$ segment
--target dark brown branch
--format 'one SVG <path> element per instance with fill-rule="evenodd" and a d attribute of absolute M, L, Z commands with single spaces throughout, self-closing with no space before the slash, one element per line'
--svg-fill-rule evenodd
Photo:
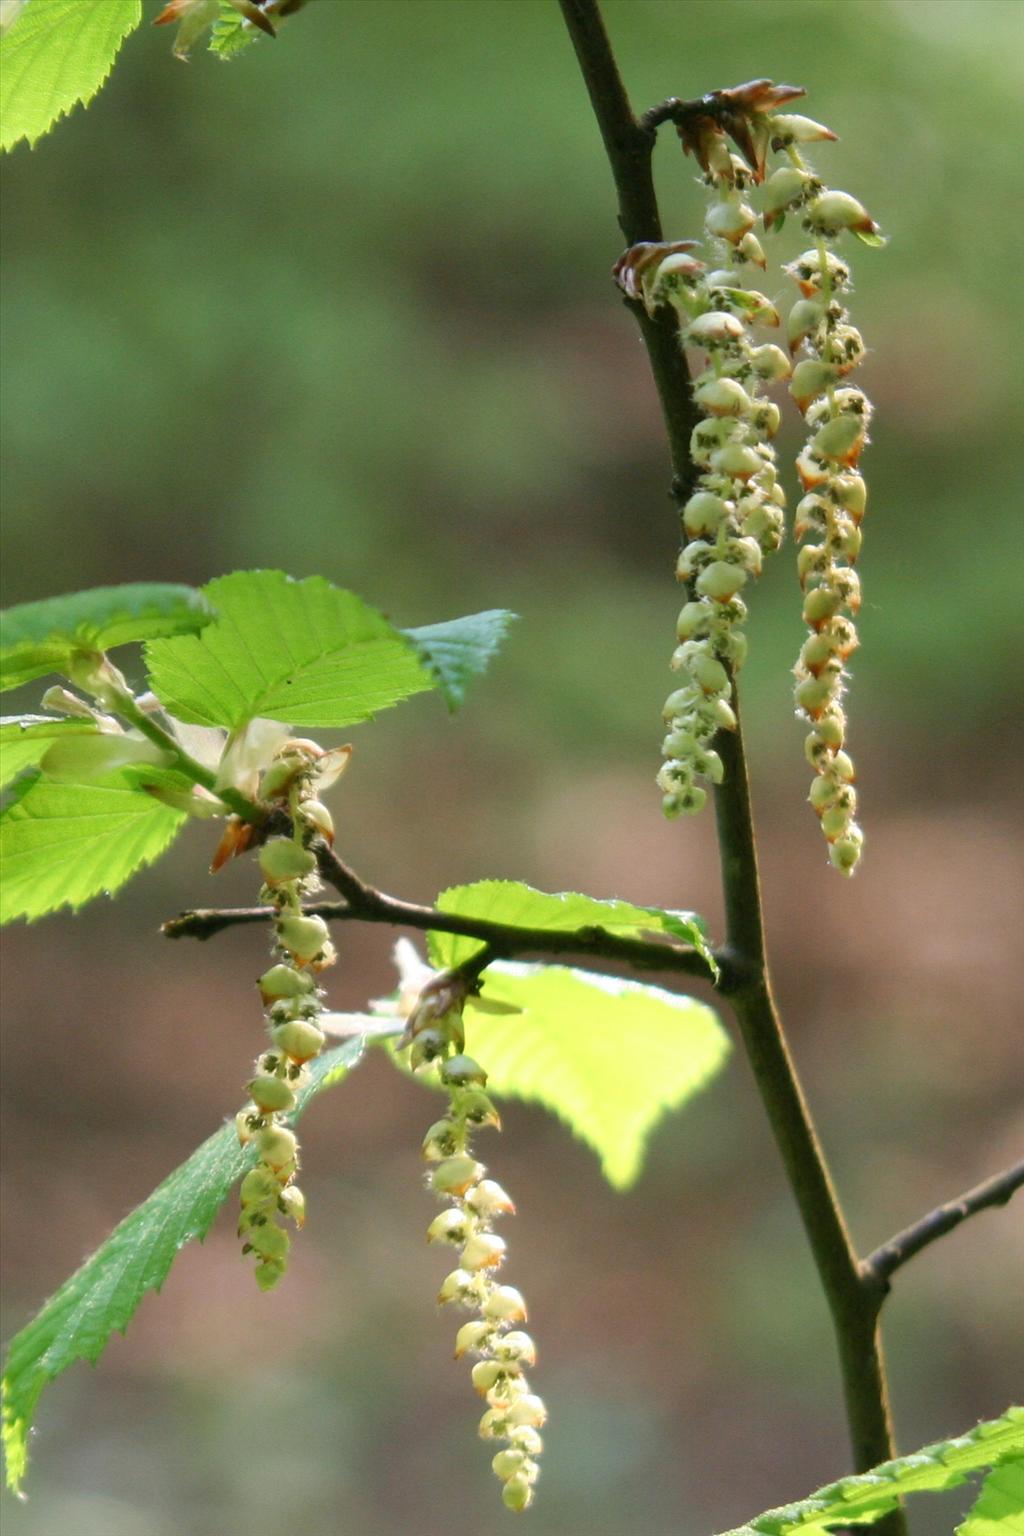
<path fill-rule="evenodd" d="M 652 159 L 656 133 L 635 120 L 599 11 L 593 0 L 559 0 L 581 68 L 614 177 L 619 206 L 618 220 L 626 245 L 663 239 L 653 180 Z M 664 307 L 652 318 L 642 304 L 626 301 L 639 326 L 648 354 L 666 428 L 674 468 L 673 495 L 681 502 L 689 496 L 695 473 L 689 457 L 690 437 L 698 419 L 692 396 L 690 375 L 679 342 L 678 320 L 672 308 Z"/>
<path fill-rule="evenodd" d="M 756 848 L 741 729 L 720 733 L 716 744 L 725 765 L 724 783 L 714 791 L 727 924 L 726 954 L 733 980 L 731 1000 L 746 1051 L 801 1216 L 832 1317 L 838 1348 L 855 1466 L 860 1472 L 894 1456 L 894 1448 L 878 1324 L 879 1297 L 865 1283 L 772 997 L 766 958 Z M 638 122 L 633 116 L 613 55 L 596 0 L 559 0 L 596 116 L 618 194 L 620 225 L 630 244 L 662 238 L 652 177 L 651 155 L 657 123 L 676 114 L 674 102 Z M 695 420 L 691 384 L 674 319 L 650 319 L 640 305 L 631 305 L 643 332 L 668 431 L 676 493 L 685 495 L 696 478 L 688 444 Z M 905 1536 L 906 1524 L 900 1511 L 878 1525 L 879 1536 Z"/>
<path fill-rule="evenodd" d="M 862 1269 L 867 1278 L 884 1292 L 888 1290 L 892 1275 L 918 1253 L 974 1215 L 986 1209 L 1006 1205 L 1015 1193 L 1024 1186 L 1024 1161 L 1021 1161 L 933 1210 L 882 1245 L 863 1261 Z"/>
<path fill-rule="evenodd" d="M 457 914 L 394 898 L 364 883 L 337 855 L 320 843 L 318 849 L 321 875 L 346 898 L 344 902 L 312 903 L 303 909 L 331 921 L 357 921 L 449 933 L 479 939 L 487 945 L 492 959 L 532 954 L 622 963 L 646 971 L 662 971 L 709 979 L 708 963 L 697 950 L 613 934 L 596 925 L 565 931 L 520 926 Z M 203 940 L 229 927 L 270 921 L 276 913 L 270 905 L 250 908 L 194 910 L 166 922 L 161 931 L 169 938 L 191 937 Z"/>

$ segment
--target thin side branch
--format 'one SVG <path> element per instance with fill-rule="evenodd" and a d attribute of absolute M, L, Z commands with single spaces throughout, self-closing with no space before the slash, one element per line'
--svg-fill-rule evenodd
<path fill-rule="evenodd" d="M 1024 1186 L 1024 1161 L 1021 1161 L 933 1210 L 883 1244 L 862 1262 L 862 1271 L 870 1281 L 886 1291 L 895 1272 L 924 1249 L 969 1218 L 986 1209 L 1006 1205 L 1015 1193 Z"/>
<path fill-rule="evenodd" d="M 707 960 L 696 950 L 661 942 L 615 935 L 596 925 L 562 931 L 514 925 L 452 913 L 392 897 L 363 882 L 333 851 L 320 842 L 317 847 L 321 875 L 345 897 L 344 902 L 324 902 L 307 905 L 304 910 L 330 921 L 359 921 L 427 931 L 445 932 L 481 940 L 488 946 L 489 959 L 532 954 L 623 963 L 638 969 L 709 978 Z M 194 910 L 166 922 L 161 931 L 168 938 L 190 937 L 204 940 L 229 927 L 269 922 L 276 913 L 271 906 L 245 908 Z"/>

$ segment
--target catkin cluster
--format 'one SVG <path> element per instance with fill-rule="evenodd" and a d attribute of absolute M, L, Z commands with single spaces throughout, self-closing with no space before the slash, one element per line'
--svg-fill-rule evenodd
<path fill-rule="evenodd" d="M 442 974 L 426 989 L 408 1022 L 404 1043 L 411 1043 L 410 1064 L 415 1071 L 436 1070 L 449 1099 L 448 1113 L 429 1128 L 423 1141 L 423 1156 L 430 1166 L 428 1185 L 446 1204 L 427 1229 L 428 1241 L 458 1249 L 458 1266 L 445 1278 L 438 1296 L 439 1304 L 456 1304 L 475 1314 L 457 1330 L 455 1356 L 477 1356 L 471 1372 L 472 1383 L 487 1405 L 479 1426 L 481 1438 L 506 1442 L 491 1460 L 506 1507 L 517 1512 L 525 1510 L 532 1500 L 542 1442 L 539 1432 L 547 1417 L 543 1400 L 531 1391 L 525 1372 L 537 1358 L 533 1339 L 518 1326 L 526 1320 L 526 1305 L 520 1292 L 494 1278 L 507 1253 L 505 1240 L 493 1230 L 496 1219 L 515 1210 L 503 1187 L 486 1176 L 486 1167 L 474 1157 L 470 1143 L 473 1132 L 487 1127 L 500 1128 L 498 1113 L 486 1092 L 487 1072 L 466 1053 L 462 1017 L 463 993 Z"/>
<path fill-rule="evenodd" d="M 761 79 L 686 103 L 666 103 L 686 151 L 698 160 L 710 198 L 704 225 L 712 253 L 711 267 L 694 257 L 695 242 L 644 243 L 630 247 L 613 270 L 620 288 L 653 315 L 666 304 L 677 311 L 681 343 L 706 357 L 692 390 L 701 417 L 692 433 L 689 456 L 699 475 L 682 512 L 684 544 L 676 572 L 689 593 L 678 619 L 673 666 L 684 678 L 664 706 L 665 734 L 658 780 L 666 816 L 699 811 L 707 797 L 698 779 L 720 784 L 725 769 L 713 742 L 718 729 L 735 729 L 734 678 L 746 655 L 744 589 L 784 537 L 783 497 L 771 443 L 779 424 L 779 408 L 760 394 L 766 383 L 786 377 L 811 434 L 796 464 L 804 492 L 795 522 L 805 619 L 811 631 L 796 667 L 798 708 L 813 726 L 806 752 L 817 774 L 810 797 L 828 840 L 833 864 L 852 873 L 864 838 L 856 822 L 852 763 L 843 749 L 845 665 L 858 640 L 853 619 L 860 603 L 856 564 L 866 492 L 857 468 L 872 410 L 864 392 L 843 382 L 864 356 L 864 344 L 843 303 L 850 271 L 830 247 L 845 230 L 871 245 L 884 243 L 872 219 L 854 197 L 828 189 L 804 159 L 801 145 L 837 137 L 828 127 L 784 110 L 803 90 Z M 773 302 L 746 282 L 745 267 L 767 267 L 749 195 L 757 186 L 765 230 L 779 230 L 789 214 L 799 218 L 815 244 L 785 269 L 801 288 L 787 321 L 789 355 L 773 344 L 756 345 L 752 328 L 781 323 Z M 784 161 L 765 182 L 769 153 L 782 154 Z"/>
<path fill-rule="evenodd" d="M 804 595 L 803 616 L 810 632 L 795 667 L 797 711 L 812 725 L 805 750 L 816 775 L 808 798 L 820 819 L 833 866 L 851 875 L 860 857 L 864 836 L 855 819 L 857 803 L 853 762 L 845 750 L 846 722 L 843 699 L 847 681 L 847 660 L 859 643 L 854 619 L 861 602 L 860 581 L 854 568 L 861 548 L 861 523 L 866 507 L 866 487 L 857 467 L 867 440 L 872 408 L 864 392 L 845 381 L 865 355 L 864 343 L 844 304 L 850 289 L 850 269 L 831 247 L 845 230 L 870 244 L 883 243 L 876 226 L 861 204 L 845 193 L 827 189 L 806 163 L 799 146 L 806 141 L 835 138 L 830 130 L 803 117 L 772 118 L 772 148 L 784 152 L 788 160 L 766 182 L 765 225 L 778 225 L 788 212 L 798 215 L 815 244 L 784 269 L 800 290 L 787 320 L 790 350 L 797 358 L 789 388 L 806 421 L 809 436 L 795 464 L 804 494 L 796 509 L 794 532 L 800 547 L 796 566 Z"/>
<path fill-rule="evenodd" d="M 290 740 L 263 777 L 264 798 L 288 804 L 294 835 L 271 838 L 260 848 L 259 861 L 264 883 L 260 898 L 275 906 L 274 931 L 276 962 L 258 979 L 271 1045 L 257 1060 L 255 1074 L 247 1086 L 251 1101 L 235 1118 L 241 1143 L 254 1142 L 259 1160 L 242 1181 L 239 1235 L 244 1239 L 243 1252 L 255 1254 L 255 1278 L 262 1291 L 274 1287 L 285 1272 L 291 1240 L 281 1218 L 291 1218 L 299 1228 L 305 1220 L 305 1197 L 294 1182 L 298 1167 L 298 1140 L 286 1121 L 308 1076 L 306 1064 L 320 1054 L 326 1039 L 318 1021 L 324 1005 L 316 977 L 337 958 L 323 918 L 302 912 L 301 900 L 319 888 L 315 856 L 304 842 L 315 834 L 330 836 L 333 829 L 326 808 L 314 798 L 315 764 L 323 755 L 314 743 Z"/>
<path fill-rule="evenodd" d="M 730 150 L 723 132 L 709 135 L 704 180 L 712 193 L 705 224 L 715 263 L 711 270 L 689 254 L 689 243 L 631 248 L 616 267 L 616 278 L 630 297 L 641 297 L 651 312 L 667 302 L 679 312 L 681 343 L 704 354 L 705 366 L 694 379 L 694 399 L 702 415 L 691 436 L 690 455 L 699 472 L 694 491 L 682 508 L 684 543 L 676 571 L 689 596 L 679 615 L 672 666 L 685 680 L 666 700 L 662 766 L 657 777 L 668 817 L 700 811 L 707 797 L 697 778 L 720 784 L 724 764 L 712 745 L 718 729 L 735 729 L 732 679 L 746 656 L 744 588 L 761 572 L 763 556 L 778 548 L 783 538 L 785 495 L 778 481 L 772 439 L 779 427 L 779 406 L 761 396 L 764 383 L 788 375 L 790 362 L 779 346 L 755 343 L 754 327 L 780 325 L 778 311 L 763 293 L 749 286 L 744 267 L 765 267 L 765 256 L 753 231 L 756 216 L 744 197 L 754 178 L 749 166 Z"/>

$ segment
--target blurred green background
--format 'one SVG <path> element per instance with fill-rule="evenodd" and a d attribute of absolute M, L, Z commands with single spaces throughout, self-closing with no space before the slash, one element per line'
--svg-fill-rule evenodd
<path fill-rule="evenodd" d="M 618 247 L 610 176 L 554 0 L 321 0 L 230 67 L 201 54 L 180 68 L 163 32 L 134 34 L 97 102 L 5 165 L 4 398 L 5 602 L 144 577 L 197 582 L 240 565 L 324 573 L 410 625 L 497 605 L 522 615 L 505 654 L 454 723 L 428 698 L 351 733 L 358 755 L 334 802 L 343 852 L 367 877 L 412 899 L 485 874 L 700 909 L 721 932 L 712 818 L 665 826 L 653 784 L 677 597 L 665 446 L 642 350 L 608 278 Z M 777 989 L 857 1239 L 863 1248 L 1020 1154 L 1018 763 L 1011 636 L 1019 628 L 1019 308 L 1012 282 L 1022 12 L 1009 0 L 608 0 L 606 17 L 636 106 L 765 75 L 806 85 L 808 110 L 842 136 L 815 157 L 828 182 L 861 196 L 892 239 L 886 252 L 856 251 L 855 319 L 873 350 L 860 378 L 877 405 L 862 574 L 865 601 L 850 709 L 869 851 L 852 885 L 831 873 L 813 819 L 788 673 L 802 637 L 791 550 L 770 563 L 755 595 L 743 687 Z M 7 1511 L 9 1536 L 229 1536 L 287 1525 L 312 1536 L 456 1536 L 505 1527 L 465 1370 L 450 1363 L 451 1319 L 433 1315 L 440 1260 L 426 1251 L 417 1147 L 432 1104 L 376 1057 L 306 1120 L 304 1180 L 312 1215 L 281 1291 L 261 1297 L 238 1259 L 229 1212 L 92 1372 L 77 1367 L 42 1402 L 28 1505 Z M 490 1162 L 518 1200 L 508 1276 L 528 1292 L 551 1419 L 535 1536 L 706 1536 L 845 1471 L 846 1449 L 829 1324 L 747 1068 L 739 1056 L 698 1102 L 659 1131 L 635 1192 L 609 1193 L 592 1158 L 553 1122 L 513 1104 Z M 259 1036 L 260 936 L 244 929 L 191 949 L 159 939 L 158 921 L 185 905 L 248 900 L 248 871 L 205 876 L 210 832 L 198 827 L 116 901 L 12 932 L 7 941 L 5 1200 L 8 1337 L 135 1202 L 235 1107 Z M 983 1216 L 905 1270 L 886 1314 L 895 1413 L 904 1450 L 997 1413 L 1020 1391 L 1020 1222 L 1014 1210 Z M 389 934 L 346 932 L 331 1004 L 353 1008 L 390 987 Z M 702 212 L 692 168 L 667 133 L 656 157 L 668 232 L 697 234 Z M 913 1511 L 917 1536 L 947 1532 L 966 1503 L 962 1492 Z"/>

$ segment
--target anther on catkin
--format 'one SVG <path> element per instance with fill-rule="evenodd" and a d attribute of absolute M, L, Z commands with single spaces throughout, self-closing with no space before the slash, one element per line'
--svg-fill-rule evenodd
<path fill-rule="evenodd" d="M 276 908 L 273 924 L 275 962 L 258 980 L 270 1042 L 258 1059 L 248 1087 L 250 1101 L 235 1118 L 241 1144 L 254 1143 L 258 1161 L 242 1181 L 239 1235 L 243 1240 L 243 1253 L 255 1255 L 255 1278 L 261 1290 L 273 1289 L 285 1272 L 291 1240 L 284 1223 L 287 1218 L 300 1228 L 305 1222 L 305 1198 L 295 1182 L 299 1161 L 298 1141 L 287 1120 L 308 1077 L 306 1064 L 318 1056 L 326 1041 L 319 1023 L 324 1001 L 316 977 L 336 960 L 324 919 L 302 910 L 302 900 L 319 890 L 315 856 L 306 844 L 313 836 L 330 836 L 329 814 L 316 797 L 319 766 L 326 755 L 312 741 L 288 740 L 264 772 L 261 785 L 263 798 L 289 809 L 293 835 L 272 837 L 258 851 L 263 884 L 260 899 Z"/>
<path fill-rule="evenodd" d="M 778 482 L 772 439 L 779 425 L 779 407 L 761 395 L 765 382 L 788 375 L 790 362 L 779 346 L 754 343 L 754 328 L 779 326 L 779 314 L 765 294 L 749 286 L 744 268 L 765 266 L 765 256 L 754 232 L 755 215 L 745 197 L 756 177 L 750 166 L 730 149 L 724 132 L 710 125 L 702 139 L 700 157 L 710 198 L 705 223 L 713 264 L 710 268 L 692 256 L 693 242 L 635 246 L 616 264 L 615 279 L 629 297 L 642 300 L 651 314 L 666 303 L 678 311 L 681 344 L 704 354 L 706 364 L 694 380 L 694 399 L 702 415 L 691 437 L 691 459 L 700 471 L 693 492 L 682 509 L 683 546 L 676 571 L 688 594 L 677 620 L 677 645 L 670 663 L 682 678 L 664 706 L 663 764 L 657 776 L 666 817 L 697 813 L 706 801 L 706 789 L 697 780 L 720 784 L 725 769 L 713 742 L 719 730 L 736 728 L 732 682 L 746 655 L 744 590 L 761 572 L 763 556 L 778 548 L 783 538 L 785 496 Z"/>
<path fill-rule="evenodd" d="M 864 343 L 846 308 L 851 269 L 832 247 L 846 230 L 872 246 L 885 243 L 863 206 L 846 193 L 829 190 L 807 164 L 800 146 L 813 139 L 834 139 L 832 132 L 803 117 L 777 116 L 771 119 L 771 146 L 787 158 L 765 183 L 765 228 L 779 227 L 787 213 L 796 215 L 815 243 L 784 268 L 800 292 L 789 313 L 787 331 L 791 354 L 797 358 L 788 388 L 807 422 L 808 438 L 795 464 L 804 494 L 795 511 L 798 574 L 804 594 L 803 617 L 809 631 L 795 667 L 797 712 L 811 725 L 805 752 L 816 774 L 809 797 L 828 843 L 831 863 L 844 874 L 852 874 L 861 856 L 863 834 L 858 824 L 854 764 L 845 749 L 846 717 L 843 701 L 848 681 L 847 661 L 859 642 L 854 620 L 861 601 L 859 578 L 854 568 L 861 548 L 861 523 L 866 505 L 866 485 L 859 472 L 860 455 L 868 439 L 872 408 L 864 392 L 847 381 L 864 356 Z"/>
<path fill-rule="evenodd" d="M 436 1075 L 449 1100 L 447 1113 L 428 1128 L 421 1151 L 427 1166 L 427 1185 L 445 1204 L 426 1229 L 428 1242 L 457 1250 L 456 1266 L 442 1283 L 437 1303 L 458 1305 L 472 1315 L 455 1334 L 455 1358 L 472 1355 L 471 1383 L 487 1405 L 478 1430 L 485 1440 L 505 1443 L 493 1456 L 492 1468 L 502 1484 L 502 1500 L 511 1511 L 522 1512 L 532 1501 L 542 1443 L 539 1431 L 548 1416 L 542 1399 L 531 1391 L 526 1372 L 537 1359 L 533 1340 L 520 1326 L 526 1321 L 526 1306 L 520 1291 L 496 1279 L 506 1254 L 506 1242 L 493 1228 L 500 1217 L 515 1212 L 512 1200 L 475 1157 L 471 1142 L 475 1132 L 487 1128 L 501 1129 L 498 1113 L 486 1090 L 487 1074 L 477 1061 L 466 1054 L 462 1015 L 466 987 L 456 973 L 442 973 L 427 984 L 409 1018 L 400 1046 L 409 1045 L 412 1070 Z"/>

